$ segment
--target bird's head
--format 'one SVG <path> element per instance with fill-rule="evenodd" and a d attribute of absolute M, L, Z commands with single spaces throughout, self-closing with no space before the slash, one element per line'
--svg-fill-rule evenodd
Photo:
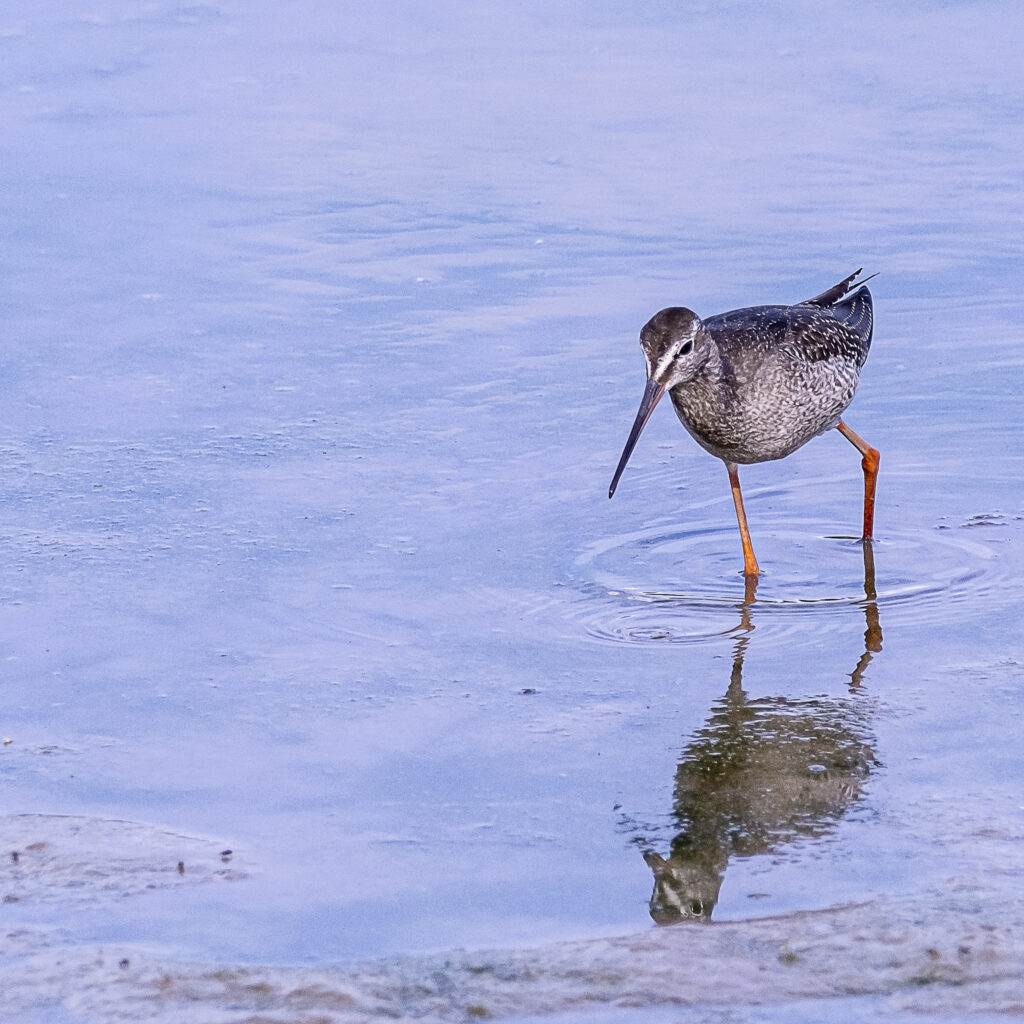
<path fill-rule="evenodd" d="M 613 495 L 621 475 L 641 433 L 655 407 L 666 392 L 695 378 L 709 358 L 713 342 L 701 319 L 689 309 L 682 307 L 672 307 L 661 310 L 640 331 L 640 342 L 647 364 L 647 383 L 641 404 L 609 489 L 609 498 Z"/>
<path fill-rule="evenodd" d="M 645 324 L 640 333 L 640 343 L 646 359 L 648 380 L 652 381 L 664 391 L 693 379 L 707 360 L 711 339 L 700 318 L 689 309 L 682 307 L 670 307 L 660 311 Z"/>

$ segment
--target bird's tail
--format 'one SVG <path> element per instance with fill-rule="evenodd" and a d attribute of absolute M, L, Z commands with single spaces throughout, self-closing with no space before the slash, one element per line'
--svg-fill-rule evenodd
<path fill-rule="evenodd" d="M 811 305 L 823 308 L 828 308 L 834 306 L 841 300 L 856 286 L 861 286 L 878 274 L 873 274 L 858 283 L 857 279 L 864 269 L 860 267 L 856 272 L 829 289 L 817 296 L 799 303 L 801 305 Z"/>

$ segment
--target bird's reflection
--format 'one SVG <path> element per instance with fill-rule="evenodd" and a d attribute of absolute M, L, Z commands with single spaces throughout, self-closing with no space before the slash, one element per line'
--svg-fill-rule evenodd
<path fill-rule="evenodd" d="M 879 622 L 871 542 L 864 542 L 865 648 L 850 676 L 849 693 L 840 697 L 747 697 L 742 679 L 744 657 L 754 629 L 751 613 L 754 581 L 740 609 L 740 632 L 735 646 L 728 690 L 682 753 L 675 776 L 673 818 L 676 831 L 667 858 L 647 847 L 643 855 L 655 878 L 650 904 L 651 917 L 659 924 L 711 918 L 730 859 L 771 853 L 783 845 L 824 836 L 860 798 L 863 784 L 877 762 L 872 747 L 869 704 L 861 692 L 862 678 L 874 654 L 881 651 L 882 635 Z"/>

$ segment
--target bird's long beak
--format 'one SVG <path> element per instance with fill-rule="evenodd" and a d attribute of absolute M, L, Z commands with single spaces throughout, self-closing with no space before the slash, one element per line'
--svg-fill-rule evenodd
<path fill-rule="evenodd" d="M 613 477 L 609 490 L 609 499 L 613 496 L 620 478 L 642 431 L 656 406 L 667 390 L 665 385 L 656 383 L 653 379 L 648 379 L 643 397 L 633 425 Z"/>

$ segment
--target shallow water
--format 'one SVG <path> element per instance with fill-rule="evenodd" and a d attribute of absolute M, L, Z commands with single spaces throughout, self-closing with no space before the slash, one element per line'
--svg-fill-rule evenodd
<path fill-rule="evenodd" d="M 467 5 L 201 4 L 99 2 L 73 11 L 47 0 L 0 13 L 0 94 L 7 142 L 0 180 L 5 212 L 0 654 L 3 659 L 0 764 L 9 851 L 65 849 L 68 819 L 89 842 L 58 871 L 104 883 L 65 887 L 27 857 L 1 869 L 3 969 L 20 1021 L 139 1019 L 143 974 L 93 978 L 94 1002 L 76 1002 L 66 964 L 102 946 L 111 963 L 163 957 L 187 981 L 191 964 L 332 966 L 467 948 L 531 950 L 549 943 L 648 934 L 653 877 L 643 853 L 668 858 L 697 815 L 708 839 L 700 871 L 714 875 L 713 923 L 742 922 L 834 908 L 914 906 L 922 950 L 948 924 L 943 893 L 975 892 L 993 927 L 1018 936 L 1024 823 L 1018 711 L 1024 682 L 1017 582 L 1024 567 L 1020 444 L 1022 14 L 987 3 L 819 6 L 534 4 L 499 12 Z M 660 306 L 685 303 L 701 313 L 812 296 L 861 265 L 875 272 L 876 342 L 848 421 L 883 453 L 872 565 L 858 542 L 860 459 L 837 433 L 778 463 L 742 469 L 749 518 L 764 577 L 748 605 L 725 471 L 659 409 L 610 503 L 606 490 L 643 387 L 637 329 Z M 900 999 L 907 984 L 866 966 L 846 1016 L 903 1021 L 928 1010 Z M 756 998 L 723 975 L 720 1003 L 744 1021 L 813 1019 L 817 1004 Z M 730 764 L 737 747 L 757 750 L 757 772 L 726 775 L 734 799 L 725 810 L 689 786 L 694 763 Z M 167 1019 L 234 1020 L 226 994 L 209 991 Z M 557 983 L 547 998 L 503 1010 L 523 1014 L 573 1009 Z"/>

